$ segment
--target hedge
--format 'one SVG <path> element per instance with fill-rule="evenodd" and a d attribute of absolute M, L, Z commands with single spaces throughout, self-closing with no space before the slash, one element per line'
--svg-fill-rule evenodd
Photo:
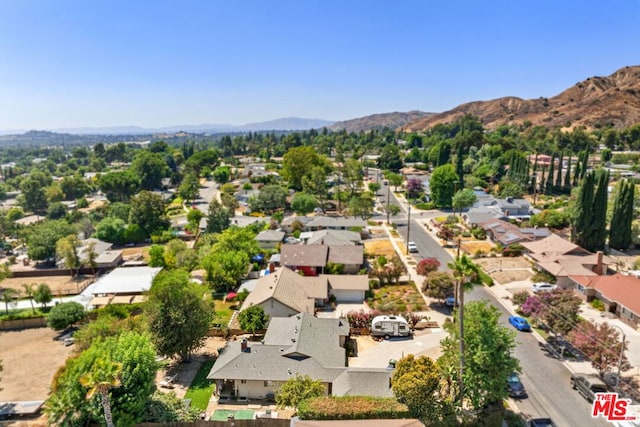
<path fill-rule="evenodd" d="M 393 398 L 379 398 L 363 396 L 344 396 L 340 397 L 330 396 L 305 400 L 301 402 L 298 408 L 298 414 L 301 419 L 324 420 L 347 419 L 379 419 L 402 418 L 412 418 L 406 405 L 400 403 Z"/>

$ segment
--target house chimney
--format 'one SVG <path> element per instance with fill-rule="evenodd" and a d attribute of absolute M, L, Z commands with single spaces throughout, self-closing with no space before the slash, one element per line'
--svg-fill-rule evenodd
<path fill-rule="evenodd" d="M 242 339 L 241 342 L 241 351 L 243 352 L 247 352 L 248 348 L 248 346 L 247 339 Z"/>
<path fill-rule="evenodd" d="M 597 251 L 596 254 L 597 258 L 596 260 L 596 264 L 593 270 L 597 275 L 603 275 L 603 252 L 601 251 Z"/>

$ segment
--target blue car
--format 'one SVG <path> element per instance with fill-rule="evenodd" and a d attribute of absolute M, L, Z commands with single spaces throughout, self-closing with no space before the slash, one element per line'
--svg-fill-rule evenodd
<path fill-rule="evenodd" d="M 531 328 L 529 324 L 526 319 L 523 318 L 518 316 L 510 316 L 509 319 L 509 323 L 517 329 L 517 330 L 522 331 L 531 331 Z"/>

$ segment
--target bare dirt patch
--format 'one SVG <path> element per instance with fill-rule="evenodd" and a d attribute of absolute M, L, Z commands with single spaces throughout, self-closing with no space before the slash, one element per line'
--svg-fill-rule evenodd
<path fill-rule="evenodd" d="M 482 267 L 484 271 L 488 273 L 495 281 L 501 284 L 505 284 L 517 281 L 522 281 L 528 279 L 534 275 L 533 271 L 531 269 L 531 265 L 527 260 L 522 257 L 497 257 L 495 258 L 479 258 L 474 260 L 474 262 Z"/>
<path fill-rule="evenodd" d="M 479 251 L 486 253 L 489 253 L 494 246 L 495 245 L 491 243 L 486 241 L 464 241 L 464 239 L 461 243 L 461 249 L 470 254 L 474 254 Z"/>
<path fill-rule="evenodd" d="M 392 257 L 396 254 L 392 244 L 387 238 L 382 240 L 377 240 L 367 241 L 364 243 L 365 247 L 365 251 L 369 254 L 377 257 L 379 256 Z"/>
<path fill-rule="evenodd" d="M 94 276 L 82 276 L 78 278 L 72 278 L 69 276 L 45 276 L 41 277 L 14 277 L 6 279 L 0 284 L 0 287 L 5 288 L 11 288 L 17 290 L 22 296 L 24 291 L 23 284 L 37 284 L 46 283 L 50 288 L 53 295 L 74 295 L 79 293 L 89 284 L 94 280 Z"/>
<path fill-rule="evenodd" d="M 143 259 L 147 261 L 150 259 L 149 254 L 150 245 L 146 246 L 141 246 L 129 247 L 121 248 L 123 255 L 123 260 L 141 260 Z"/>
<path fill-rule="evenodd" d="M 2 390 L 0 390 L 0 401 L 29 400 L 43 400 L 47 398 L 52 379 L 57 369 L 64 365 L 65 361 L 73 352 L 73 346 L 66 347 L 61 341 L 53 340 L 57 333 L 48 328 L 38 328 L 19 331 L 0 332 L 0 357 L 3 361 L 2 383 Z"/>

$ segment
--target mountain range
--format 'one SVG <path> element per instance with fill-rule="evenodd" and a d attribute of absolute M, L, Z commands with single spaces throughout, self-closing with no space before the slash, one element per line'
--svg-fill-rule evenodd
<path fill-rule="evenodd" d="M 529 122 L 534 126 L 558 127 L 569 130 L 580 125 L 588 129 L 611 126 L 620 129 L 640 123 L 640 66 L 627 66 L 606 77 L 591 77 L 574 85 L 554 97 L 525 100 L 517 97 L 505 97 L 487 101 L 477 101 L 463 104 L 449 111 L 432 115 L 410 123 L 401 128 L 406 131 L 421 131 L 438 124 L 452 122 L 466 114 L 478 116 L 486 128 L 492 129 L 505 124 L 518 124 Z"/>

